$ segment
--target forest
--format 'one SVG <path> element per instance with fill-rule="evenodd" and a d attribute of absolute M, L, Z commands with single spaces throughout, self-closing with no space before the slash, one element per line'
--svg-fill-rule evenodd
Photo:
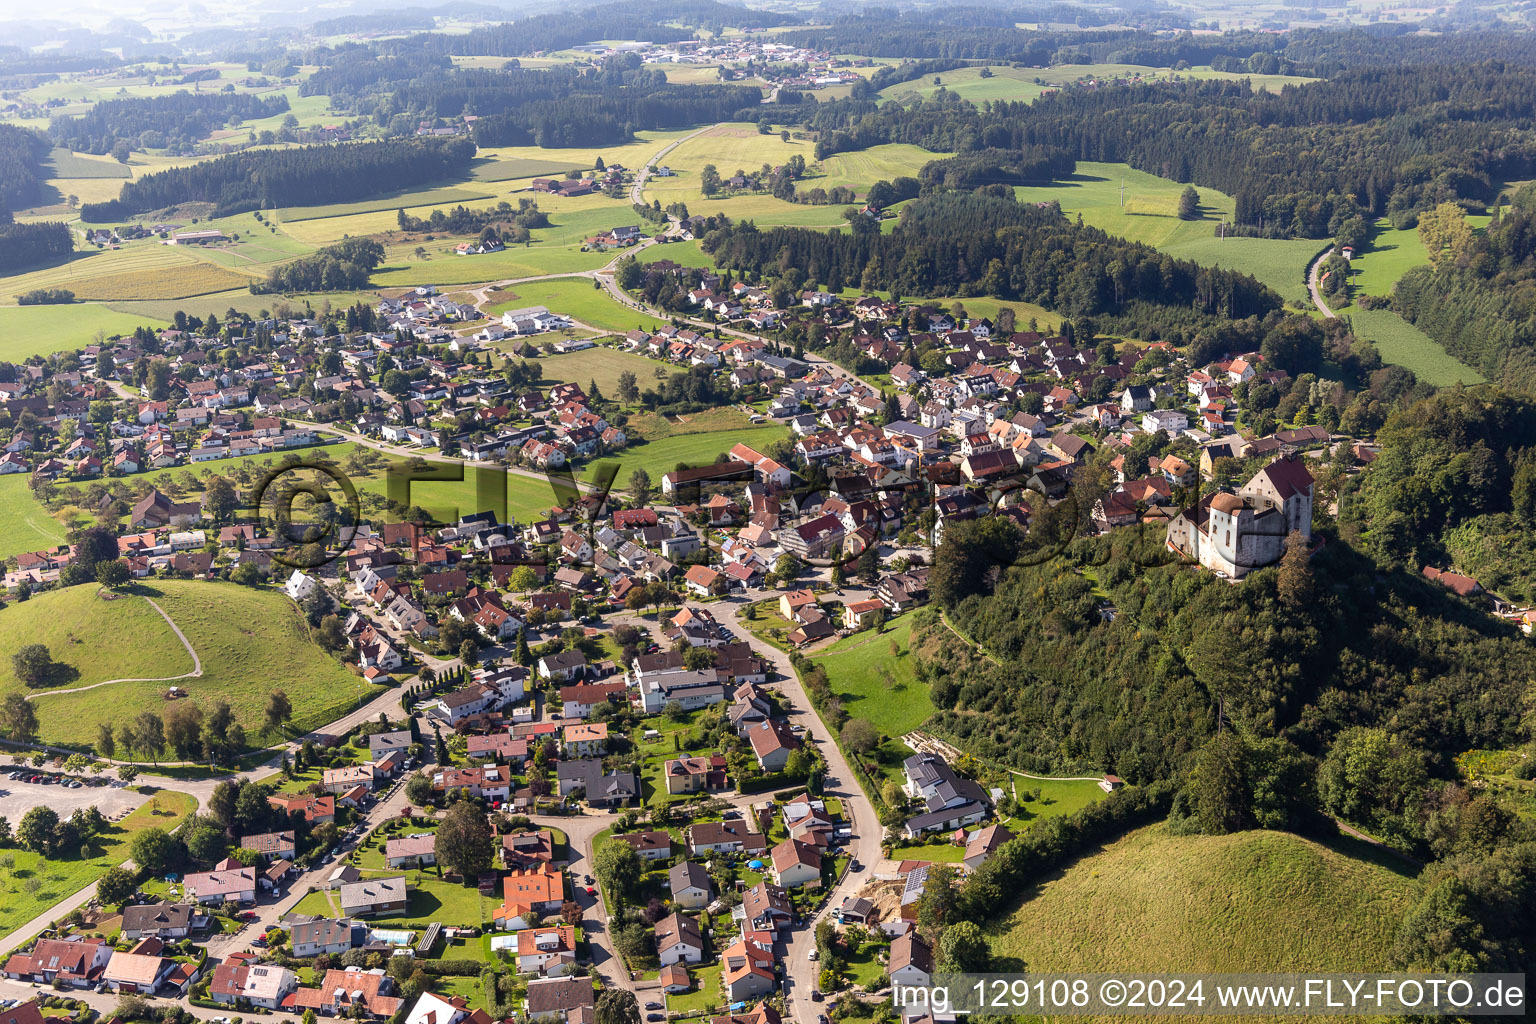
<path fill-rule="evenodd" d="M 985 295 L 1037 303 L 1072 317 L 1093 316 L 1143 336 L 1162 336 L 1182 342 L 1213 321 L 1261 317 L 1281 307 L 1280 298 L 1248 275 L 1199 266 L 1069 221 L 1054 205 L 1044 208 L 983 194 L 942 192 L 923 197 L 903 208 L 896 230 L 885 235 L 868 216 L 855 216 L 852 233 L 783 227 L 763 229 L 742 221 L 707 233 L 701 245 L 718 266 L 775 278 L 791 267 L 830 288 L 853 287 L 908 296 Z"/>
<path fill-rule="evenodd" d="M 1412 227 L 1417 214 L 1446 201 L 1480 207 L 1493 200 L 1496 182 L 1536 175 L 1536 71 L 1516 70 L 1490 62 L 1466 66 L 1364 69 L 1277 93 L 1253 92 L 1239 81 L 1162 82 L 1053 91 L 1032 102 L 993 102 L 979 108 L 944 90 L 910 105 L 876 104 L 873 85 L 856 85 L 847 99 L 765 107 L 778 120 L 798 123 L 818 133 L 816 157 L 893 142 L 913 144 L 937 152 L 1060 151 L 1079 160 L 1122 162 L 1165 178 L 1219 189 L 1235 197 L 1237 231 L 1269 237 L 1335 238 L 1346 224 L 1389 215 L 1397 227 Z"/>
<path fill-rule="evenodd" d="M 162 149 L 204 140 L 213 130 L 234 123 L 279 115 L 290 109 L 287 97 L 280 94 L 267 99 L 246 93 L 192 93 L 184 91 L 169 95 L 110 99 L 96 103 L 88 112 L 78 115 L 58 115 L 51 120 L 48 133 L 55 144 L 75 151 L 101 155 L 111 153 L 119 142 L 126 142 L 131 149 Z"/>
<path fill-rule="evenodd" d="M 287 206 L 312 205 L 354 200 L 370 195 L 412 188 L 421 184 L 465 174 L 476 149 L 469 139 L 452 139 L 310 146 L 295 149 L 246 151 L 187 166 L 159 171 L 125 183 L 117 200 L 82 205 L 81 220 L 95 223 L 125 219 L 133 215 L 190 202 L 214 203 L 214 216 Z"/>
<path fill-rule="evenodd" d="M 973 60 L 1039 66 L 1059 64 L 1120 63 L 1167 68 L 1209 65 L 1224 71 L 1328 77 L 1344 70 L 1377 66 L 1419 66 L 1494 61 L 1525 68 L 1536 68 L 1536 34 L 1487 30 L 1415 35 L 1419 26 L 1408 22 L 1341 29 L 1294 29 L 1286 32 L 1242 31 L 1167 34 L 1100 28 L 1059 31 L 1020 29 L 1003 14 L 941 19 L 922 11 L 899 13 L 883 9 L 834 19 L 829 26 L 784 31 L 778 38 L 789 44 L 832 52 L 924 60 Z M 1036 20 L 1032 12 L 1021 20 Z"/>
<path fill-rule="evenodd" d="M 1426 240 L 1431 250 L 1431 265 L 1413 268 L 1398 281 L 1391 302 L 1395 309 L 1452 353 L 1490 378 L 1524 394 L 1536 394 L 1536 331 L 1532 325 L 1536 310 L 1536 187 L 1528 183 L 1515 191 L 1508 206 L 1497 205 L 1487 230 L 1479 234 L 1467 227 L 1463 210 L 1451 206 L 1436 211 L 1436 219 L 1446 227 Z M 1421 238 L 1430 226 L 1420 225 Z"/>
<path fill-rule="evenodd" d="M 38 134 L 11 124 L 0 123 L 0 210 L 9 211 L 24 208 L 37 202 L 42 183 L 49 175 L 41 165 L 47 155 L 48 145 Z"/>
<path fill-rule="evenodd" d="M 73 251 L 73 234 L 65 223 L 56 221 L 50 222 L 18 223 L 9 222 L 9 215 L 0 215 L 0 271 L 11 272 L 34 267 L 62 259 Z"/>

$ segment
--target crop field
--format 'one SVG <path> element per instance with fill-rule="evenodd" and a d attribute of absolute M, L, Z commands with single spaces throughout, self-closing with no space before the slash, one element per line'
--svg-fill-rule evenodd
<path fill-rule="evenodd" d="M 617 480 L 621 487 L 636 468 L 645 468 L 654 484 L 659 486 L 662 475 L 675 469 L 678 462 L 685 462 L 695 465 L 713 462 L 716 457 L 738 443 L 760 448 L 787 436 L 786 427 L 771 425 L 747 429 L 676 435 L 660 440 L 631 446 L 610 458 L 597 461 L 583 468 L 580 475 L 585 479 L 592 479 L 596 466 L 617 461 L 619 468 Z"/>
<path fill-rule="evenodd" d="M 97 156 L 90 154 L 79 154 L 63 148 L 53 148 L 46 163 L 54 173 L 49 177 L 60 178 L 83 179 L 92 178 L 125 179 L 131 176 L 128 167 L 109 156 Z"/>
<path fill-rule="evenodd" d="M 78 299 L 123 301 L 183 298 L 231 290 L 248 284 L 252 278 L 218 266 L 200 263 L 189 266 L 167 267 L 136 273 L 125 273 L 94 278 L 82 282 L 74 289 Z"/>
<path fill-rule="evenodd" d="M 47 591 L 26 601 L 8 605 L 0 617 L 0 692 L 26 691 L 28 686 L 15 677 L 11 657 L 26 643 L 45 642 L 58 669 L 36 692 L 62 687 L 88 686 L 111 678 L 172 676 L 192 671 L 192 661 L 163 618 L 141 596 L 105 600 L 94 583 Z M 133 643 L 117 642 L 124 637 L 133 637 Z"/>
<path fill-rule="evenodd" d="M 737 170 L 754 171 L 766 163 L 773 167 L 784 163 L 797 152 L 804 157 L 808 165 L 814 162 L 814 146 L 809 140 L 791 138 L 789 142 L 782 141 L 777 133 L 766 135 L 760 134 L 755 124 L 744 122 L 728 122 L 716 126 L 672 150 L 662 162 L 674 170 L 693 172 L 694 178 L 705 165 L 714 164 L 723 177 L 729 177 Z M 648 191 L 652 184 L 663 189 L 670 179 L 658 178 L 648 181 Z"/>
<path fill-rule="evenodd" d="M 121 312 L 97 303 L 77 303 L 68 305 L 20 306 L 0 306 L 0 360 L 19 362 L 32 355 L 44 355 L 93 343 L 97 333 L 102 332 L 108 337 L 131 333 L 135 327 L 155 319 L 163 324 L 171 322 L 169 317 L 151 317 Z"/>
<path fill-rule="evenodd" d="M 586 237 L 619 224 L 634 223 L 634 216 L 627 200 L 614 200 L 600 194 L 568 198 L 530 192 L 523 189 L 462 204 L 474 208 L 490 206 L 503 199 L 515 205 L 518 198 L 532 198 L 550 218 L 552 226 L 533 232 L 536 244 L 578 244 Z M 398 232 L 397 204 L 386 209 L 282 223 L 282 229 L 299 241 L 316 246 L 328 244 L 346 236 L 372 235 Z M 405 209 L 413 217 L 427 218 L 435 210 L 458 204 L 430 203 Z"/>
<path fill-rule="evenodd" d="M 1456 383 L 1473 384 L 1485 382 L 1486 378 L 1454 357 L 1425 333 L 1392 310 L 1384 309 L 1365 310 L 1352 308 L 1345 312 L 1358 336 L 1371 341 L 1376 345 L 1384 361 L 1399 364 L 1414 372 L 1420 379 L 1437 386 L 1448 386 Z"/>
<path fill-rule="evenodd" d="M 35 498 L 29 487 L 27 474 L 11 474 L 0 478 L 0 517 L 6 526 L 0 532 L 0 558 L 11 558 L 20 553 L 51 548 L 67 542 L 66 532 Z M 0 324 L 4 313 L 0 312 Z"/>
<path fill-rule="evenodd" d="M 1305 301 L 1304 269 L 1321 244 L 1315 241 L 1216 237 L 1218 223 L 1233 216 L 1235 203 L 1230 197 L 1213 189 L 1200 188 L 1200 218 L 1186 221 L 1176 217 L 1177 198 L 1186 186 L 1133 169 L 1123 164 L 1080 162 L 1073 178 L 1040 186 L 1023 186 L 1015 190 L 1020 201 L 1033 202 L 1057 201 L 1069 217 L 1081 213 L 1085 222 L 1116 236 L 1151 245 L 1174 256 L 1249 273 L 1277 291 L 1285 300 L 1297 304 Z M 1121 205 L 1121 183 L 1125 186 L 1125 206 Z"/>
<path fill-rule="evenodd" d="M 79 293 L 78 286 L 95 278 L 135 273 L 149 273 L 160 269 L 186 270 L 199 261 L 190 249 L 145 241 L 129 244 L 115 250 L 90 247 L 75 251 L 64 261 L 46 268 L 0 279 L 0 295 L 8 302 L 16 295 L 38 288 L 68 288 Z"/>
<path fill-rule="evenodd" d="M 885 735 L 898 738 L 919 727 L 935 710 L 930 698 L 929 686 L 917 678 L 910 646 L 911 615 L 894 619 L 879 636 L 866 629 L 838 641 L 820 652 L 813 660 L 825 668 L 834 692 L 840 697 L 849 716 L 868 720 Z M 898 645 L 897 653 L 892 654 L 892 642 Z"/>
<path fill-rule="evenodd" d="M 386 211 L 392 213 L 401 208 L 412 208 L 429 205 L 438 206 L 449 206 L 472 203 L 494 198 L 491 194 L 482 190 L 472 190 L 456 187 L 444 187 L 438 189 L 410 191 L 356 202 L 304 207 L 291 207 L 278 210 L 276 215 L 285 223 Z"/>
<path fill-rule="evenodd" d="M 1327 846 L 1284 832 L 1255 831 L 1219 836 L 1172 836 L 1162 824 L 1129 833 L 1023 893 L 1024 903 L 988 932 L 994 957 L 1029 965 L 1030 971 L 1090 971 L 1109 961 L 1128 972 L 1303 971 L 1376 971 L 1388 969 L 1396 927 L 1418 898 L 1420 882 L 1361 854 L 1356 844 L 1340 842 Z"/>
<path fill-rule="evenodd" d="M 596 329 L 623 333 L 638 328 L 653 330 L 660 325 L 654 318 L 620 305 L 602 289 L 594 287 L 591 278 L 578 277 L 524 282 L 513 286 L 514 293 L 500 292 L 497 302 L 486 309 L 487 315 L 498 316 L 508 310 L 532 306 L 545 306 L 553 312 L 566 314 Z"/>
<path fill-rule="evenodd" d="M 642 390 L 655 384 L 654 370 L 671 370 L 666 365 L 637 354 L 606 347 L 597 347 L 569 354 L 542 355 L 538 360 L 543 369 L 545 386 L 561 382 L 575 382 L 585 389 L 594 381 L 606 399 L 616 400 L 619 376 L 625 372 L 634 373 Z"/>
<path fill-rule="evenodd" d="M 309 637 L 302 617 L 289 599 L 279 591 L 249 588 L 225 583 L 157 579 L 130 589 L 154 598 L 181 629 L 202 661 L 204 676 L 178 682 L 205 711 L 217 700 L 228 701 L 254 746 L 264 740 L 263 710 L 268 693 L 283 688 L 294 706 L 294 729 L 306 730 L 332 720 L 380 691 L 324 653 Z M 99 723 L 163 705 L 165 684 L 124 682 L 84 692 L 43 694 L 35 701 L 44 742 L 93 744 Z M 61 622 L 35 638 L 53 649 L 68 650 L 67 632 L 72 624 Z"/>

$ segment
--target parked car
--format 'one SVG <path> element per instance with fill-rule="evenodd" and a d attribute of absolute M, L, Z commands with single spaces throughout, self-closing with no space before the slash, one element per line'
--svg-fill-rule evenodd
<path fill-rule="evenodd" d="M 819 950 L 813 947 L 808 954 L 808 961 L 814 962 L 819 960 Z"/>
<path fill-rule="evenodd" d="M 646 1003 L 645 1009 L 650 1010 L 659 1010 L 663 1009 L 663 1005 L 659 1002 L 653 1001 Z"/>

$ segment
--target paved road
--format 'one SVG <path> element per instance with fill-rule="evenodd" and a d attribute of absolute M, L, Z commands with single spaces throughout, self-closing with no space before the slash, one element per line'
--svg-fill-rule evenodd
<path fill-rule="evenodd" d="M 1329 308 L 1322 297 L 1319 280 L 1321 266 L 1331 254 L 1331 249 L 1320 254 L 1310 267 L 1308 273 L 1308 287 L 1311 299 L 1325 318 L 1335 318 L 1336 314 Z"/>
<path fill-rule="evenodd" d="M 643 196 L 644 186 L 651 171 L 660 160 L 680 145 L 693 139 L 713 129 L 715 125 L 710 125 L 681 138 L 665 146 L 650 158 L 646 162 L 637 172 L 631 188 L 631 203 L 640 204 L 644 202 Z"/>

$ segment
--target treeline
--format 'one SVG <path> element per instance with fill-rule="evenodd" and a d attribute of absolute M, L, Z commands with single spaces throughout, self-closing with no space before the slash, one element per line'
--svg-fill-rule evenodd
<path fill-rule="evenodd" d="M 440 209 L 433 209 L 427 218 L 409 216 L 403 209 L 397 212 L 397 225 L 401 231 L 464 234 L 477 233 L 488 227 L 499 227 L 507 229 L 499 232 L 498 237 L 504 242 L 525 240 L 530 230 L 549 226 L 549 218 L 532 199 L 520 198 L 516 207 L 506 201 L 501 201 L 495 207 L 470 208 L 457 206 L 445 213 Z"/>
<path fill-rule="evenodd" d="M 411 188 L 425 183 L 464 174 L 475 153 L 475 144 L 464 138 L 421 140 L 315 146 L 294 149 L 247 151 L 184 167 L 167 169 L 124 184 L 119 200 L 83 205 L 80 214 L 85 222 L 118 221 L 137 214 L 190 202 L 213 202 L 215 216 L 287 206 L 313 205 L 354 200 L 373 194 Z"/>
<path fill-rule="evenodd" d="M 73 236 L 67 225 L 61 222 L 7 223 L 0 217 L 0 271 L 10 273 L 61 259 L 73 251 Z"/>
<path fill-rule="evenodd" d="M 788 31 L 777 36 L 786 43 L 833 52 L 924 60 L 964 60 L 1042 66 L 1057 64 L 1118 63 L 1167 68 L 1208 65 L 1224 71 L 1328 77 L 1344 70 L 1382 66 L 1423 66 L 1491 60 L 1522 68 L 1536 68 L 1536 34 L 1514 31 L 1469 31 L 1416 35 L 1420 26 L 1410 23 L 1335 29 L 1299 29 L 1280 33 L 1244 30 L 1215 34 L 1161 34 L 1094 27 L 1065 31 L 1037 31 L 990 23 L 988 19 L 943 23 L 924 18 L 920 12 L 880 12 L 837 18 L 829 26 Z"/>
<path fill-rule="evenodd" d="M 662 85 L 647 91 L 634 87 L 600 93 L 572 93 L 560 99 L 530 102 L 515 110 L 481 119 L 475 125 L 475 141 L 484 146 L 537 146 L 545 148 L 569 148 L 620 144 L 632 140 L 636 130 L 668 130 L 734 119 L 738 111 L 757 102 L 760 94 L 756 88 L 724 85 Z"/>
<path fill-rule="evenodd" d="M 704 0 L 684 0 L 678 3 L 662 3 L 654 0 L 633 3 L 607 3 L 583 9 L 538 15 L 515 22 L 479 28 L 465 34 L 417 36 L 406 42 L 434 51 L 458 55 L 491 55 L 514 56 L 565 49 L 599 39 L 624 39 L 666 43 L 692 39 L 699 29 L 715 34 L 727 28 L 766 28 L 803 23 L 796 17 Z"/>
<path fill-rule="evenodd" d="M 35 204 L 39 198 L 42 182 L 47 176 L 41 165 L 47 155 L 47 143 L 37 134 L 12 124 L 0 123 L 0 212 L 20 209 Z"/>
<path fill-rule="evenodd" d="M 837 279 L 868 291 L 887 290 L 903 295 L 985 295 L 1040 304 L 1069 316 L 1135 317 L 1141 330 L 1158 329 L 1171 338 L 1207 325 L 1209 318 L 1236 319 L 1263 315 L 1281 307 L 1280 298 L 1248 275 L 1204 267 L 1069 221 L 1055 206 L 1043 208 L 975 193 L 937 193 L 905 206 L 897 228 L 887 235 L 871 229 L 843 232 L 781 227 L 761 230 L 751 223 L 737 223 L 707 234 L 702 244 L 717 266 L 777 277 L 790 264 L 818 281 Z"/>
<path fill-rule="evenodd" d="M 56 116 L 51 120 L 48 132 L 55 144 L 75 151 L 96 154 L 109 154 L 120 140 L 135 148 L 164 148 L 168 145 L 195 142 L 204 139 L 213 131 L 234 121 L 252 120 L 282 114 L 289 109 L 288 99 L 280 94 L 265 99 L 249 93 L 199 93 L 179 92 L 168 95 L 111 99 L 96 103 L 89 112 L 76 116 Z"/>
<path fill-rule="evenodd" d="M 22 306 L 33 305 L 66 304 L 75 302 L 75 294 L 67 289 L 58 288 L 56 289 L 35 289 L 17 296 L 17 303 Z"/>
<path fill-rule="evenodd" d="M 355 290 L 366 286 L 370 272 L 383 262 L 385 253 L 381 244 L 371 239 L 347 238 L 340 242 L 324 247 L 309 255 L 273 268 L 264 282 L 251 282 L 250 291 L 254 294 Z"/>

